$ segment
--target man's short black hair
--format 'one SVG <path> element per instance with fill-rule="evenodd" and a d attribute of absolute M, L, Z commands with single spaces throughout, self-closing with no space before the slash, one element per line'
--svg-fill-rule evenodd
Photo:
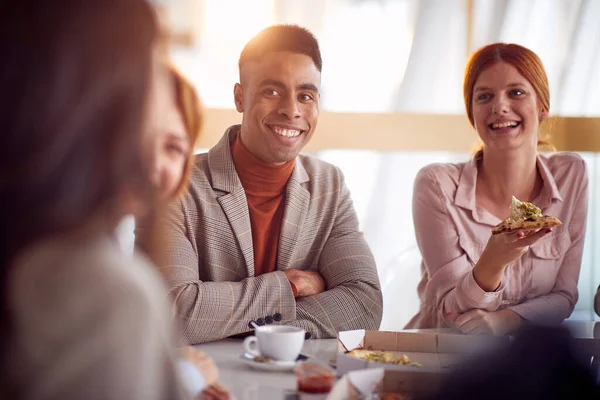
<path fill-rule="evenodd" d="M 252 61 L 258 61 L 267 54 L 271 52 L 286 51 L 307 55 L 312 59 L 319 72 L 321 72 L 322 66 L 322 60 L 318 42 L 314 35 L 305 28 L 295 25 L 283 24 L 281 25 L 275 25 L 265 28 L 250 40 L 245 46 L 241 53 L 238 64 L 240 71 L 244 63 Z"/>

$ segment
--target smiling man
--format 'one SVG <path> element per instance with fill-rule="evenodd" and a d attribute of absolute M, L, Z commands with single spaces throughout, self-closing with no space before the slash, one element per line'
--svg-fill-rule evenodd
<path fill-rule="evenodd" d="M 349 192 L 339 168 L 299 153 L 313 135 L 318 120 L 322 61 L 317 41 L 309 31 L 298 26 L 278 25 L 264 29 L 245 46 L 239 59 L 240 81 L 234 88 L 235 107 L 243 115 L 242 124 L 228 128 L 219 143 L 207 153 L 199 156 L 191 178 L 189 191 L 171 211 L 168 228 L 168 247 L 163 266 L 182 326 L 181 343 L 192 344 L 214 340 L 250 331 L 253 323 L 260 325 L 294 325 L 305 329 L 307 338 L 334 337 L 339 330 L 378 329 L 382 313 L 382 298 L 375 263 L 371 252 L 359 229 Z"/>

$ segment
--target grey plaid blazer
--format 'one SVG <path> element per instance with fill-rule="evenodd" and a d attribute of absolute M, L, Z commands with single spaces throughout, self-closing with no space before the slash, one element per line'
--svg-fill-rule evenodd
<path fill-rule="evenodd" d="M 301 326 L 314 338 L 335 337 L 339 330 L 378 329 L 382 314 L 382 297 L 374 258 L 358 227 L 358 223 L 349 192 L 339 169 L 325 162 L 303 155 L 299 156 L 287 186 L 284 215 L 278 250 L 276 271 L 255 277 L 252 236 L 247 200 L 231 156 L 230 143 L 240 130 L 238 125 L 228 129 L 218 144 L 207 153 L 198 156 L 192 174 L 188 193 L 175 204 L 169 212 L 166 231 L 166 255 L 160 267 L 167 280 L 176 308 L 182 331 L 180 344 L 196 344 L 250 331 L 249 322 Z M 314 296 L 295 299 L 289 282 L 282 272 L 289 268 L 318 271 L 327 283 L 327 291 Z"/>

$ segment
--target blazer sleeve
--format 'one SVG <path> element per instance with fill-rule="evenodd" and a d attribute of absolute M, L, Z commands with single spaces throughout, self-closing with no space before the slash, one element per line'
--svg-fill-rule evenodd
<path fill-rule="evenodd" d="M 342 173 L 338 170 L 340 193 L 333 227 L 325 242 L 318 264 L 318 270 L 326 282 L 328 290 L 317 295 L 297 299 L 297 318 L 293 325 L 300 326 L 313 333 L 313 338 L 325 338 L 336 337 L 338 332 L 344 330 L 365 329 L 378 330 L 382 316 L 382 297 L 378 275 L 374 258 L 358 226 L 358 220 L 351 199 L 350 192 L 345 184 Z"/>
<path fill-rule="evenodd" d="M 216 282 L 199 280 L 199 259 L 195 243 L 190 233 L 193 228 L 188 222 L 189 214 L 202 212 L 192 206 L 186 207 L 180 199 L 170 210 L 165 228 L 166 247 L 162 253 L 160 271 L 166 278 L 171 296 L 174 300 L 177 319 L 181 330 L 179 340 L 179 345 L 197 344 L 251 331 L 250 321 L 271 316 L 286 324 L 296 320 L 296 303 L 290 283 L 283 272 L 277 271 L 247 278 L 237 282 Z M 201 221 L 203 216 L 199 215 L 194 220 Z M 222 268 L 229 267 L 223 264 Z"/>

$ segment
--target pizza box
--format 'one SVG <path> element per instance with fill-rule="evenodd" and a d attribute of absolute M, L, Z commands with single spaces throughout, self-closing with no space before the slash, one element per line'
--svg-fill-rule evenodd
<path fill-rule="evenodd" d="M 396 332 L 360 330 L 344 331 L 338 333 L 338 352 L 336 358 L 337 372 L 342 375 L 352 370 L 383 367 L 387 369 L 419 371 L 444 369 L 471 356 L 485 352 L 508 348 L 510 341 L 510 337 L 465 335 L 451 330 L 408 330 Z M 363 349 L 390 352 L 398 356 L 407 355 L 411 361 L 420 363 L 422 367 L 375 363 L 359 359 L 347 354 L 350 350 Z"/>
<path fill-rule="evenodd" d="M 405 382 L 397 379 L 393 372 L 382 368 L 373 368 L 367 370 L 351 371 L 338 380 L 332 390 L 325 399 L 328 400 L 360 400 L 372 398 L 374 394 L 379 394 L 381 399 L 383 394 L 391 394 L 402 395 L 397 397 L 397 399 L 407 399 L 418 398 L 421 396 L 413 393 L 418 393 L 419 389 L 415 387 L 408 387 Z M 421 389 L 421 393 L 426 393 L 422 396 L 427 396 L 431 391 L 431 389 Z M 424 381 L 412 380 L 408 383 L 418 383 L 425 385 Z"/>
<path fill-rule="evenodd" d="M 368 387 L 376 382 L 387 392 L 402 393 L 417 397 L 425 397 L 435 392 L 445 373 L 449 372 L 456 365 L 477 354 L 508 348 L 510 341 L 509 337 L 463 335 L 451 330 L 409 330 L 397 332 L 358 330 L 338 332 L 338 351 L 336 356 L 337 372 L 338 376 L 349 374 L 345 381 L 352 383 L 363 382 L 352 387 Z M 347 354 L 350 350 L 363 349 L 389 352 L 397 356 L 406 355 L 412 362 L 418 362 L 422 366 L 386 364 L 362 360 Z"/>

